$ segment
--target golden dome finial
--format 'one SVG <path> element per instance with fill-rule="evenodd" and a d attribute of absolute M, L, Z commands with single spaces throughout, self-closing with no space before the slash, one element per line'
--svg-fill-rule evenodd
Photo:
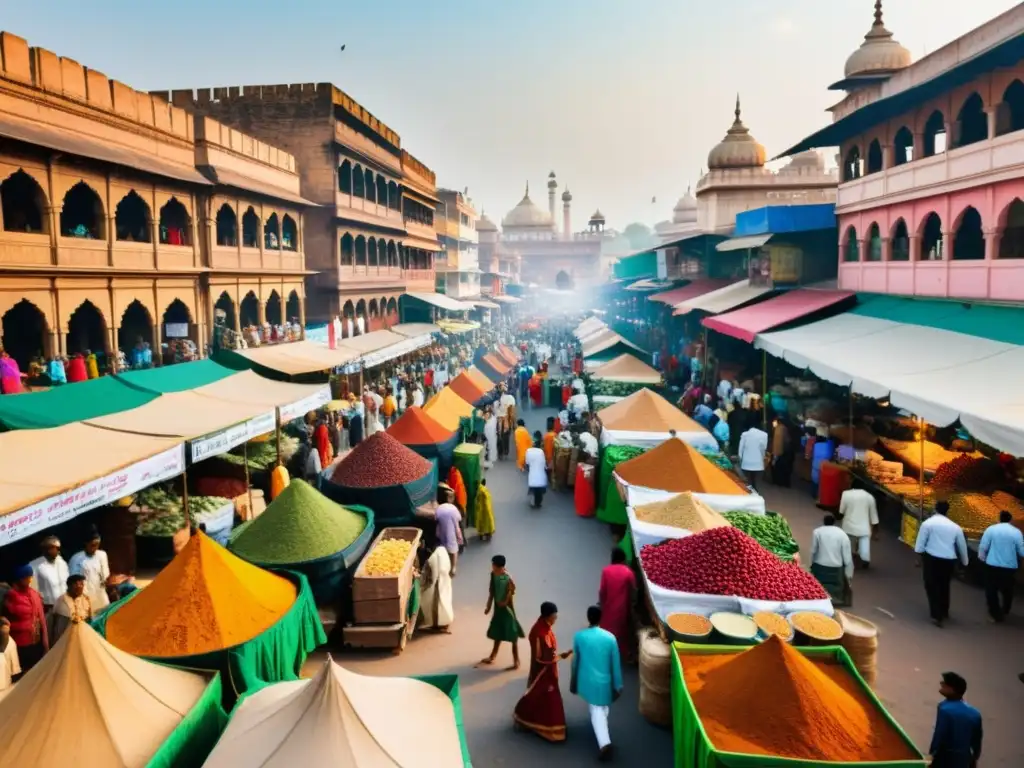
<path fill-rule="evenodd" d="M 735 121 L 737 124 L 741 123 L 741 109 L 740 96 L 738 91 L 736 96 L 735 113 Z"/>
<path fill-rule="evenodd" d="M 882 0 L 876 0 L 874 8 L 875 8 L 874 17 L 875 21 L 875 25 L 879 26 L 883 26 L 883 21 Z"/>

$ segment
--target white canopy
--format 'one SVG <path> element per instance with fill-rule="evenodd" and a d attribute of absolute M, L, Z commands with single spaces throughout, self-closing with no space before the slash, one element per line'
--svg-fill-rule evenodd
<path fill-rule="evenodd" d="M 361 676 L 347 670 L 328 659 L 314 679 L 275 683 L 245 698 L 235 709 L 228 725 L 203 768 L 298 768 L 327 765 L 343 768 L 404 768 L 423 765 L 433 768 L 461 768 L 463 760 L 453 704 L 445 694 L 428 683 L 410 678 Z"/>
<path fill-rule="evenodd" d="M 580 323 L 573 333 L 580 339 L 587 337 L 595 332 L 608 327 L 603 321 L 595 317 L 590 317 Z"/>
<path fill-rule="evenodd" d="M 441 329 L 436 325 L 432 323 L 402 323 L 393 326 L 389 329 L 393 332 L 409 338 L 436 333 L 439 333 Z"/>
<path fill-rule="evenodd" d="M 463 311 L 470 311 L 474 308 L 472 304 L 462 302 L 445 295 L 431 292 L 425 293 L 406 293 L 405 295 L 419 300 L 441 309 L 460 312 Z"/>
<path fill-rule="evenodd" d="M 770 291 L 770 287 L 751 285 L 750 280 L 743 280 L 681 302 L 675 305 L 673 315 L 684 315 L 694 310 L 700 310 L 713 315 L 722 313 L 749 302 Z"/>
<path fill-rule="evenodd" d="M 905 409 L 941 427 L 960 420 L 964 427 L 983 442 L 1017 456 L 1024 456 L 1024 394 L 1011 384 L 1024 378 L 1024 347 L 945 330 L 848 313 L 793 329 L 758 335 L 755 346 L 835 384 L 849 387 L 858 394 L 876 398 L 889 397 L 893 406 Z"/>

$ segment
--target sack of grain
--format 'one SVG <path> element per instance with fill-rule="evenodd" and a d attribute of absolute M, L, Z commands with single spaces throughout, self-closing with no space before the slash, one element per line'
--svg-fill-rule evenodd
<path fill-rule="evenodd" d="M 670 727 L 672 723 L 672 710 L 671 697 L 653 693 L 641 686 L 639 697 L 639 712 L 651 724 L 663 727 Z"/>
<path fill-rule="evenodd" d="M 662 726 L 670 726 L 672 719 L 671 684 L 671 646 L 660 638 L 654 629 L 645 629 L 640 631 L 638 639 L 640 652 L 639 656 L 640 678 L 639 711 L 650 723 Z"/>

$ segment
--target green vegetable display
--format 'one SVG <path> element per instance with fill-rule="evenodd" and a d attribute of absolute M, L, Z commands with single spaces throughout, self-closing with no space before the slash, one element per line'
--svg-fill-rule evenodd
<path fill-rule="evenodd" d="M 269 441 L 257 442 L 249 442 L 247 448 L 248 463 L 250 471 L 258 471 L 270 469 L 277 463 L 277 443 L 272 437 Z M 282 433 L 281 440 L 281 453 L 282 463 L 287 464 L 297 451 L 300 443 L 299 439 Z M 245 462 L 244 450 L 240 447 L 229 453 L 223 454 L 219 457 L 232 464 L 243 466 Z"/>
<path fill-rule="evenodd" d="M 182 498 L 165 486 L 155 486 L 139 492 L 136 497 L 136 504 L 141 510 L 137 515 L 136 535 L 145 536 L 171 536 L 186 527 Z M 232 502 L 227 498 L 200 496 L 189 496 L 189 507 L 192 517 L 196 524 L 205 522 Z"/>
<path fill-rule="evenodd" d="M 624 397 L 628 396 L 639 390 L 650 386 L 646 384 L 635 382 L 628 382 L 599 379 L 592 379 L 589 386 L 589 393 L 591 397 L 598 395 L 602 395 Z"/>
<path fill-rule="evenodd" d="M 765 516 L 742 511 L 731 511 L 724 513 L 724 517 L 736 528 L 752 537 L 766 549 L 785 561 L 791 561 L 794 555 L 798 553 L 799 547 L 785 518 L 773 512 L 768 512 Z"/>
<path fill-rule="evenodd" d="M 732 472 L 734 469 L 733 463 L 722 451 L 710 451 L 698 449 L 702 456 L 710 461 L 721 469 Z"/>

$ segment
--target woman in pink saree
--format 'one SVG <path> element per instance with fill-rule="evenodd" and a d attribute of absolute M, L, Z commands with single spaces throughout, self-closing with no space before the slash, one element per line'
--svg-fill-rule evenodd
<path fill-rule="evenodd" d="M 631 662 L 633 657 L 633 604 L 636 591 L 636 581 L 634 573 L 626 563 L 626 556 L 622 549 L 615 547 L 612 551 L 611 564 L 603 569 L 599 589 L 599 604 L 602 610 L 600 627 L 612 633 L 617 639 L 622 659 L 626 662 Z"/>

